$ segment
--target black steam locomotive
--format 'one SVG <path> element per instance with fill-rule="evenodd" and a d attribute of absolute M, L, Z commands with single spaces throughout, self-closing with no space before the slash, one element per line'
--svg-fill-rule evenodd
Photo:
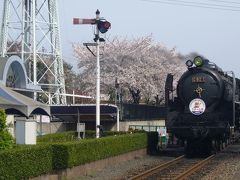
<path fill-rule="evenodd" d="M 240 112 L 239 107 L 240 89 L 240 80 L 235 77 L 233 72 L 224 72 L 217 66 L 208 60 L 198 56 L 193 60 L 188 60 L 186 63 L 188 70 L 183 74 L 178 82 L 177 89 L 177 97 L 170 99 L 169 97 L 169 93 L 172 89 L 172 80 L 171 76 L 168 76 L 166 84 L 166 102 L 168 110 L 166 125 L 169 133 L 175 136 L 185 144 L 187 154 L 188 153 L 197 153 L 194 151 L 209 152 L 213 150 L 220 150 L 229 140 L 234 133 L 239 127 L 239 120 Z"/>

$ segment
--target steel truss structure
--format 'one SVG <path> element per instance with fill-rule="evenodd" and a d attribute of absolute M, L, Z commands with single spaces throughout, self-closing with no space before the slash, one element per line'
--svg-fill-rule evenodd
<path fill-rule="evenodd" d="M 27 71 L 28 81 L 34 85 L 41 85 L 42 92 L 34 93 L 34 98 L 49 104 L 66 104 L 65 87 L 63 64 L 61 47 L 60 42 L 60 35 L 58 14 L 57 5 L 57 0 L 4 0 L 2 6 L 2 21 L 0 38 L 0 52 L 2 57 L 13 55 L 18 55 L 24 62 Z"/>

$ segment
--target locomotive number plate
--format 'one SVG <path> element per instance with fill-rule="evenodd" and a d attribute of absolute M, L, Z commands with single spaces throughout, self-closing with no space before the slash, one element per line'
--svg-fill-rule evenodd
<path fill-rule="evenodd" d="M 206 78 L 201 76 L 193 76 L 192 78 L 192 82 L 195 83 L 202 83 L 206 82 Z"/>

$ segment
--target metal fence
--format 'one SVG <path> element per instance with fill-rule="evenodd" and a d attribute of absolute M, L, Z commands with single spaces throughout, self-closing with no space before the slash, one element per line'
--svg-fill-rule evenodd
<path fill-rule="evenodd" d="M 129 129 L 136 130 L 145 130 L 143 131 L 151 132 L 156 131 L 156 132 L 160 130 L 158 129 L 165 128 L 165 126 L 158 126 L 144 125 L 129 125 Z"/>
<path fill-rule="evenodd" d="M 122 120 L 152 120 L 165 119 L 166 117 L 166 107 L 164 106 L 142 105 L 144 104 L 122 104 L 121 112 Z"/>

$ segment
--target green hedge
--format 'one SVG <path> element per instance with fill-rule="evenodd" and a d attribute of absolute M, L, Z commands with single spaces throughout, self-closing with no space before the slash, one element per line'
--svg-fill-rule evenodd
<path fill-rule="evenodd" d="M 56 142 L 64 142 L 71 141 L 76 139 L 77 135 L 75 131 L 66 131 L 68 132 L 57 133 L 44 135 L 42 136 L 38 136 L 37 139 L 37 143 L 41 143 Z"/>
<path fill-rule="evenodd" d="M 67 131 L 67 132 L 51 134 L 47 134 L 42 136 L 38 136 L 37 141 L 38 143 L 61 142 L 73 141 L 77 140 L 77 137 L 78 135 L 76 131 Z M 111 136 L 115 135 L 126 134 L 126 132 L 107 131 L 106 131 L 104 131 L 104 136 Z M 87 130 L 85 133 L 85 137 L 88 138 L 95 138 L 96 136 L 96 132 L 94 131 Z"/>
<path fill-rule="evenodd" d="M 108 137 L 97 139 L 91 139 L 83 141 L 63 143 L 59 144 L 53 144 L 54 158 L 54 169 L 62 169 L 75 166 L 102 159 L 121 154 L 139 149 L 146 147 L 147 141 L 147 137 L 146 133 L 137 133 L 135 134 L 131 134 L 123 135 Z"/>
<path fill-rule="evenodd" d="M 36 146 L 25 146 L 18 148 L 12 149 L 10 150 L 0 151 L 0 178 L 1 180 L 22 179 L 26 179 L 26 178 L 38 176 L 52 171 L 52 147 L 49 145 L 38 145 Z"/>
<path fill-rule="evenodd" d="M 57 143 L 48 143 L 37 145 L 30 145 L 18 146 L 13 149 L 9 150 L 4 150 L 0 151 L 0 179 L 26 179 L 30 177 L 35 177 L 44 174 L 52 172 L 54 170 L 62 169 L 79 165 L 98 160 L 121 154 L 143 148 L 147 147 L 147 137 L 146 133 L 135 133 L 137 134 L 132 134 L 112 136 L 96 139 L 85 139 L 85 140 Z"/>

